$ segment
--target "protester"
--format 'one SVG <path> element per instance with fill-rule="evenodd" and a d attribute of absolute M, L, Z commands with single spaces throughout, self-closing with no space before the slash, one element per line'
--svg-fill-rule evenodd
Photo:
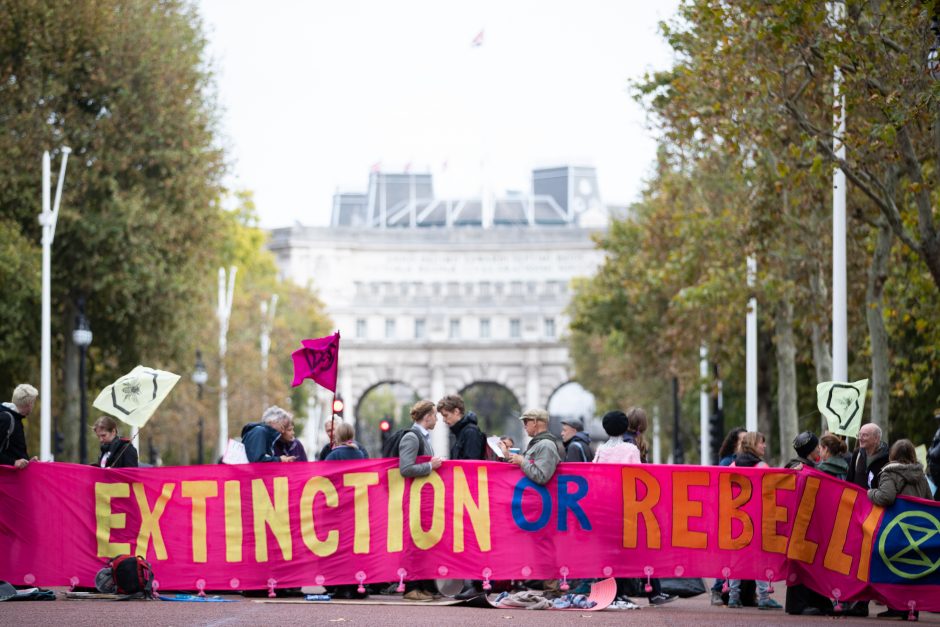
<path fill-rule="evenodd" d="M 809 431 L 804 431 L 796 436 L 793 441 L 793 448 L 797 455 L 797 457 L 790 460 L 785 464 L 785 468 L 800 470 L 804 467 L 814 468 L 817 462 L 819 453 L 819 439 L 815 434 Z"/>
<path fill-rule="evenodd" d="M 330 453 L 335 443 L 333 435 L 335 428 L 344 423 L 343 419 L 334 416 L 326 421 L 324 425 L 324 430 L 327 436 L 327 443 L 321 449 L 317 456 L 317 461 L 324 461 Z M 356 440 L 355 442 L 356 445 L 365 458 L 369 457 L 368 449 Z"/>
<path fill-rule="evenodd" d="M 876 424 L 868 423 L 861 427 L 858 434 L 858 447 L 852 456 L 849 465 L 846 480 L 860 486 L 864 489 L 878 488 L 881 469 L 888 463 L 888 456 L 889 452 L 887 443 L 882 442 L 882 430 Z"/>
<path fill-rule="evenodd" d="M 746 432 L 742 438 L 740 446 L 735 459 L 729 466 L 734 467 L 769 467 L 763 459 L 766 453 L 766 439 L 760 432 Z M 756 584 L 758 595 L 758 608 L 764 610 L 771 610 L 782 609 L 781 605 L 769 596 L 769 582 L 758 580 Z M 741 585 L 741 580 L 735 579 L 729 579 L 729 608 L 743 608 L 740 597 Z"/>
<path fill-rule="evenodd" d="M 626 411 L 627 421 L 627 430 L 623 437 L 624 441 L 631 442 L 636 445 L 640 453 L 640 459 L 641 463 L 648 463 L 648 448 L 644 435 L 648 427 L 648 419 L 645 411 L 640 407 L 631 407 Z"/>
<path fill-rule="evenodd" d="M 399 469 L 402 476 L 411 478 L 428 476 L 442 464 L 441 458 L 433 456 L 433 449 L 430 439 L 430 434 L 437 422 L 437 413 L 434 403 L 428 400 L 417 401 L 410 413 L 413 424 L 410 430 L 402 436 L 399 445 Z M 435 597 L 436 589 L 433 580 L 406 581 L 404 599 L 411 601 L 432 601 Z M 430 461 L 417 463 L 418 456 L 431 456 Z"/>
<path fill-rule="evenodd" d="M 724 440 L 719 450 L 719 466 L 729 466 L 734 462 L 742 437 L 748 431 L 741 427 L 737 427 L 729 431 Z"/>
<path fill-rule="evenodd" d="M 274 444 L 287 430 L 292 421 L 292 414 L 277 406 L 272 406 L 264 410 L 261 423 L 248 423 L 243 427 L 241 435 L 247 458 L 250 463 L 259 462 L 295 462 L 295 457 L 285 455 L 277 456 L 274 451 Z"/>
<path fill-rule="evenodd" d="M 815 467 L 820 471 L 842 480 L 845 480 L 848 469 L 848 463 L 844 457 L 847 450 L 845 442 L 837 436 L 828 432 L 820 439 L 819 448 L 819 456 L 820 462 Z"/>
<path fill-rule="evenodd" d="M 342 423 L 335 428 L 335 432 L 336 445 L 326 458 L 326 461 L 336 461 L 365 459 L 365 456 L 354 439 L 354 431 L 352 426 L 347 423 Z"/>
<path fill-rule="evenodd" d="M 565 456 L 563 461 L 570 462 L 590 462 L 593 456 L 591 450 L 591 438 L 589 434 L 584 431 L 584 427 L 582 421 L 576 418 L 570 418 L 561 421 L 561 434 L 565 450 Z"/>
<path fill-rule="evenodd" d="M 524 412 L 520 418 L 527 434 L 531 439 L 524 454 L 512 454 L 509 459 L 511 463 L 516 464 L 529 479 L 540 485 L 545 485 L 551 478 L 561 460 L 564 449 L 559 439 L 548 431 L 549 415 L 544 409 L 529 409 Z"/>
<path fill-rule="evenodd" d="M 932 498 L 922 465 L 916 460 L 916 453 L 913 443 L 907 439 L 900 439 L 890 447 L 889 461 L 882 469 L 877 487 L 868 490 L 868 498 L 874 505 L 885 507 L 893 505 L 898 496 L 911 496 L 926 499 Z M 910 617 L 917 621 L 919 612 L 889 607 L 889 609 L 878 614 L 879 618 L 899 617 L 906 619 Z"/>
<path fill-rule="evenodd" d="M 276 440 L 274 444 L 274 452 L 275 456 L 288 456 L 293 457 L 296 462 L 308 462 L 304 446 L 301 441 L 295 437 L 295 426 L 292 420 L 286 431 L 282 433 L 281 437 Z"/>
<path fill-rule="evenodd" d="M 97 465 L 102 468 L 112 468 L 139 467 L 138 452 L 129 439 L 119 437 L 117 432 L 118 424 L 112 417 L 103 415 L 98 418 L 92 427 L 99 440 L 101 452 Z"/>
<path fill-rule="evenodd" d="M 460 395 L 454 394 L 443 397 L 437 404 L 437 410 L 441 415 L 454 437 L 454 443 L 450 452 L 450 460 L 477 460 L 484 459 L 486 443 L 482 432 L 479 428 L 476 415 L 472 412 L 466 412 L 464 402 Z"/>
<path fill-rule="evenodd" d="M 602 426 L 610 438 L 598 447 L 593 460 L 596 463 L 611 463 L 634 464 L 641 463 L 641 455 L 639 449 L 634 442 L 626 441 L 623 437 L 627 430 L 628 419 L 625 413 L 619 410 L 614 410 L 606 413 L 602 419 Z"/>
<path fill-rule="evenodd" d="M 28 384 L 21 384 L 14 389 L 11 401 L 0 404 L 0 464 L 13 466 L 17 469 L 23 469 L 32 461 L 37 461 L 36 457 L 31 458 L 28 454 L 23 421 L 33 410 L 38 394 L 37 389 Z"/>
<path fill-rule="evenodd" d="M 934 499 L 940 501 L 940 428 L 938 428 L 934 436 L 928 451 L 927 460 L 929 476 L 934 485 L 935 490 L 934 495 Z M 940 422 L 940 410 L 933 417 Z"/>

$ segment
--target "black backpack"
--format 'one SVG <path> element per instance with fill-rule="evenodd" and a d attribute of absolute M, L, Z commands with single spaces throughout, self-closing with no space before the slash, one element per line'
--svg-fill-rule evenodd
<path fill-rule="evenodd" d="M 15 418 L 7 411 L 0 410 L 0 451 L 4 451 L 8 448 L 15 424 Z"/>
<path fill-rule="evenodd" d="M 400 443 L 403 436 L 411 430 L 403 428 L 396 431 L 389 436 L 383 444 L 382 449 L 382 457 L 387 458 L 397 458 L 400 454 Z"/>
<path fill-rule="evenodd" d="M 96 586 L 100 591 L 149 598 L 153 596 L 152 587 L 154 579 L 152 568 L 148 561 L 142 557 L 134 555 L 121 555 L 112 559 L 107 566 L 99 572 L 96 578 Z"/>

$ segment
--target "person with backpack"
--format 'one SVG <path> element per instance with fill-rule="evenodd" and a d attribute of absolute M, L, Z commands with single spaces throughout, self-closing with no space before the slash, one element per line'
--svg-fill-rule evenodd
<path fill-rule="evenodd" d="M 103 468 L 135 468 L 139 466 L 138 452 L 129 439 L 119 437 L 117 430 L 118 424 L 111 416 L 100 416 L 93 425 L 93 429 L 100 442 L 101 453 L 96 466 Z"/>
<path fill-rule="evenodd" d="M 452 394 L 444 397 L 437 404 L 437 410 L 441 415 L 454 437 L 454 443 L 450 452 L 450 460 L 478 460 L 485 459 L 486 444 L 484 435 L 478 425 L 477 416 L 472 412 L 466 412 L 464 402 L 460 395 Z"/>
<path fill-rule="evenodd" d="M 28 453 L 23 422 L 33 409 L 38 395 L 36 388 L 28 384 L 20 384 L 14 390 L 11 401 L 0 404 L 0 464 L 14 467 L 18 469 L 26 468 L 30 462 L 37 461 L 37 457 L 30 457 Z"/>
<path fill-rule="evenodd" d="M 413 424 L 410 430 L 405 431 L 398 441 L 399 470 L 403 477 L 410 478 L 427 476 L 442 465 L 442 459 L 433 455 L 433 449 L 430 439 L 430 434 L 437 422 L 437 413 L 434 403 L 428 400 L 420 400 L 412 408 L 410 414 Z M 424 602 L 433 600 L 436 592 L 434 580 L 406 581 L 404 600 Z M 418 456 L 431 456 L 428 462 L 417 462 Z"/>
<path fill-rule="evenodd" d="M 565 457 L 562 461 L 569 462 L 591 462 L 593 455 L 591 448 L 591 438 L 589 434 L 584 431 L 583 423 L 580 419 L 574 418 L 570 418 L 561 421 L 561 434 L 565 449 Z"/>

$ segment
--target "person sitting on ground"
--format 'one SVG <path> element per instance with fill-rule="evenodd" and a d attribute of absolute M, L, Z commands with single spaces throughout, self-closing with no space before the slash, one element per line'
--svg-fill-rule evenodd
<path fill-rule="evenodd" d="M 734 462 L 742 437 L 748 431 L 741 427 L 736 427 L 728 432 L 719 450 L 719 466 L 729 466 Z"/>
<path fill-rule="evenodd" d="M 274 454 L 279 457 L 283 456 L 294 457 L 294 461 L 301 462 L 306 462 L 308 461 L 303 443 L 295 437 L 295 425 L 292 419 L 288 427 L 274 443 Z"/>
<path fill-rule="evenodd" d="M 747 432 L 743 437 L 735 461 L 729 466 L 734 467 L 769 467 L 763 459 L 766 453 L 766 441 L 764 435 L 759 432 Z M 758 580 L 756 584 L 758 595 L 758 609 L 769 610 L 784 609 L 781 605 L 769 596 L 769 582 Z M 743 608 L 740 597 L 741 585 L 741 579 L 729 579 L 729 608 Z"/>
<path fill-rule="evenodd" d="M 878 486 L 867 491 L 869 499 L 875 506 L 886 507 L 893 505 L 898 496 L 910 496 L 925 499 L 932 498 L 923 467 L 917 460 L 913 443 L 907 439 L 902 439 L 895 442 L 890 448 L 889 461 L 882 469 Z M 915 621 L 918 617 L 919 612 L 889 607 L 889 609 L 878 614 L 879 618 L 898 617 L 907 619 L 912 613 Z"/>
<path fill-rule="evenodd" d="M 34 386 L 27 384 L 20 384 L 15 388 L 10 402 L 5 402 L 0 405 L 0 465 L 13 466 L 17 469 L 24 469 L 31 461 L 37 461 L 37 457 L 30 458 L 28 452 L 23 421 L 32 411 L 39 393 Z"/>
<path fill-rule="evenodd" d="M 797 455 L 797 457 L 790 460 L 785 464 L 784 468 L 800 470 L 804 467 L 814 468 L 817 462 L 819 453 L 819 439 L 815 434 L 809 431 L 804 431 L 796 436 L 793 441 L 793 448 Z"/>
<path fill-rule="evenodd" d="M 129 439 L 119 437 L 117 430 L 118 426 L 116 421 L 110 416 L 100 416 L 94 424 L 93 429 L 100 442 L 101 453 L 98 460 L 97 466 L 103 468 L 116 468 L 135 467 L 139 466 L 138 452 Z"/>
<path fill-rule="evenodd" d="M 564 449 L 561 441 L 548 430 L 549 416 L 546 410 L 540 409 L 527 409 L 520 418 L 527 434 L 531 439 L 524 454 L 512 454 L 509 458 L 510 462 L 520 467 L 523 473 L 531 480 L 540 485 L 545 485 L 550 480 L 561 461 Z"/>
<path fill-rule="evenodd" d="M 243 427 L 241 435 L 247 459 L 250 463 L 259 462 L 295 462 L 295 457 L 285 455 L 277 456 L 274 451 L 274 444 L 289 427 L 292 421 L 292 414 L 277 406 L 272 406 L 264 410 L 261 423 L 248 423 Z"/>
<path fill-rule="evenodd" d="M 831 433 L 827 433 L 820 439 L 819 448 L 819 457 L 820 461 L 815 468 L 820 471 L 839 479 L 845 480 L 848 469 L 848 463 L 844 456 L 847 450 L 847 446 L 843 440 L 837 436 Z"/>
<path fill-rule="evenodd" d="M 327 457 L 325 461 L 331 461 L 354 460 L 365 459 L 364 455 L 354 439 L 354 431 L 352 426 L 347 423 L 342 423 L 336 427 L 335 432 L 336 445 Z"/>
<path fill-rule="evenodd" d="M 641 463 L 641 456 L 639 448 L 633 443 L 624 440 L 623 435 L 627 431 L 628 423 L 627 415 L 618 409 L 606 413 L 602 419 L 602 426 L 610 438 L 598 447 L 593 460 L 596 463 L 608 463 L 637 464 Z"/>
<path fill-rule="evenodd" d="M 583 423 L 580 419 L 574 418 L 570 418 L 561 421 L 561 434 L 566 454 L 563 461 L 570 462 L 590 462 L 593 456 L 591 452 L 591 438 L 589 434 L 584 431 Z"/>
<path fill-rule="evenodd" d="M 399 469 L 402 476 L 407 478 L 424 477 L 429 475 L 443 464 L 441 458 L 434 455 L 433 447 L 430 440 L 430 433 L 437 423 L 437 411 L 434 403 L 428 400 L 420 400 L 411 409 L 410 416 L 413 422 L 411 429 L 403 434 L 399 442 Z M 405 600 L 423 602 L 433 600 L 437 591 L 433 580 L 417 580 L 405 582 Z M 431 460 L 424 462 L 417 462 L 418 456 L 429 456 Z"/>

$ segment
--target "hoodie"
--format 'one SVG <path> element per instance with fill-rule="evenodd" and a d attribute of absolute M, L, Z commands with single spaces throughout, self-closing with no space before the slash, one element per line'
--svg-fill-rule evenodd
<path fill-rule="evenodd" d="M 564 443 L 566 454 L 563 461 L 568 462 L 591 462 L 593 455 L 591 448 L 591 439 L 589 434 L 579 430 L 574 436 Z"/>
<path fill-rule="evenodd" d="M 816 469 L 829 475 L 844 480 L 848 470 L 848 463 L 842 456 L 834 455 L 828 459 L 819 463 L 816 467 Z"/>
<path fill-rule="evenodd" d="M 276 456 L 273 449 L 274 444 L 280 437 L 280 432 L 268 425 L 261 423 L 248 423 L 243 427 L 241 435 L 247 458 L 249 462 L 281 462 L 280 457 Z"/>
<path fill-rule="evenodd" d="M 0 465 L 14 465 L 18 459 L 29 459 L 27 448 L 23 423 L 25 416 L 19 412 L 14 404 L 9 402 L 0 403 Z"/>
<path fill-rule="evenodd" d="M 885 465 L 881 471 L 878 487 L 868 490 L 868 496 L 872 503 L 879 506 L 886 507 L 894 503 L 896 499 L 900 495 L 931 499 L 931 495 L 924 471 L 923 466 L 919 463 L 908 464 L 896 462 L 892 462 Z"/>
<path fill-rule="evenodd" d="M 468 412 L 456 423 L 449 428 L 455 439 L 449 459 L 456 460 L 477 460 L 484 459 L 485 447 L 485 438 L 479 428 L 476 415 L 472 412 Z"/>

